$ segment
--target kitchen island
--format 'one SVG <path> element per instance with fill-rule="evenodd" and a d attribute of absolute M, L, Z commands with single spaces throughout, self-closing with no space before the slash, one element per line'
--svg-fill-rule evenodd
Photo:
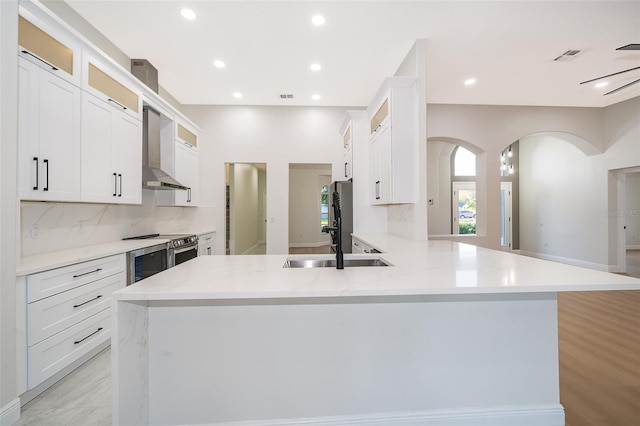
<path fill-rule="evenodd" d="M 382 267 L 294 269 L 282 268 L 288 256 L 201 256 L 114 293 L 115 331 L 112 339 L 114 424 L 217 424 L 252 425 L 297 424 L 330 425 L 372 424 L 381 425 L 564 425 L 564 413 L 559 401 L 557 314 L 557 291 L 571 291 L 640 289 L 640 280 L 447 241 L 410 241 L 383 235 L 357 236 L 384 253 L 379 256 L 393 266 Z"/>

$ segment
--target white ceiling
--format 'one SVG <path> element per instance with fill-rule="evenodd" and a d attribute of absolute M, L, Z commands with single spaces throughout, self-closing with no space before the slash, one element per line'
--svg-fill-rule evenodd
<path fill-rule="evenodd" d="M 615 51 L 617 47 L 640 42 L 640 1 L 432 1 L 216 1 L 131 1 L 66 0 L 68 4 L 132 58 L 147 58 L 159 71 L 160 84 L 182 104 L 305 105 L 364 106 L 369 103 L 384 78 L 393 74 L 417 38 L 427 39 L 427 98 L 429 103 L 566 106 L 606 106 L 640 95 L 640 83 L 608 97 L 602 93 L 640 78 L 640 71 L 629 72 L 610 79 L 606 89 L 594 89 L 593 84 L 579 85 L 581 81 L 640 66 L 640 51 Z M 569 49 L 585 50 L 571 62 L 553 62 L 554 58 Z M 185 6 L 198 13 L 194 21 L 186 21 L 179 12 Z M 311 16 L 323 14 L 327 21 L 321 28 L 311 25 Z M 214 59 L 224 60 L 227 68 L 217 69 L 212 64 Z M 463 83 L 469 76 L 478 79 L 474 86 L 466 87 Z M 315 62 L 322 64 L 321 72 L 310 71 L 309 65 Z M 294 94 L 294 99 L 281 100 L 279 94 Z M 243 99 L 232 98 L 232 92 L 242 92 Z M 319 101 L 310 99 L 315 92 L 322 96 Z"/>

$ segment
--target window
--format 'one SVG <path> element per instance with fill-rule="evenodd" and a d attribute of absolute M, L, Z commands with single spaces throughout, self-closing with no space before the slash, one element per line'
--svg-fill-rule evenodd
<path fill-rule="evenodd" d="M 329 191 L 327 185 L 323 185 L 321 189 L 320 200 L 320 227 L 329 226 Z"/>
<path fill-rule="evenodd" d="M 454 154 L 455 155 L 454 162 L 454 176 L 476 176 L 476 157 L 473 153 L 466 149 L 461 146 L 458 146 Z"/>
<path fill-rule="evenodd" d="M 470 151 L 461 146 L 457 146 L 452 154 L 453 158 L 452 195 L 452 234 L 476 234 L 476 185 L 475 181 L 476 171 L 476 156 Z"/>

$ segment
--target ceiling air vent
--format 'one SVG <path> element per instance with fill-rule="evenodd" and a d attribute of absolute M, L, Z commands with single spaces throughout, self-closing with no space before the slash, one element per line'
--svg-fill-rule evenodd
<path fill-rule="evenodd" d="M 292 94 L 280 94 L 280 98 L 283 99 L 293 99 L 294 97 L 294 95 Z"/>
<path fill-rule="evenodd" d="M 574 59 L 578 56 L 584 51 L 580 50 L 572 49 L 566 51 L 562 54 L 554 59 L 554 61 L 570 61 Z"/>

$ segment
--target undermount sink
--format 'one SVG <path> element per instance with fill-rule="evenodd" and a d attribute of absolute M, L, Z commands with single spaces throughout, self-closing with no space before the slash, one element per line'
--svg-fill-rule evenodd
<path fill-rule="evenodd" d="M 287 259 L 283 267 L 286 268 L 336 268 L 336 258 L 306 258 L 292 257 Z M 374 267 L 393 266 L 384 260 L 378 257 L 374 258 L 344 258 L 344 267 Z"/>

